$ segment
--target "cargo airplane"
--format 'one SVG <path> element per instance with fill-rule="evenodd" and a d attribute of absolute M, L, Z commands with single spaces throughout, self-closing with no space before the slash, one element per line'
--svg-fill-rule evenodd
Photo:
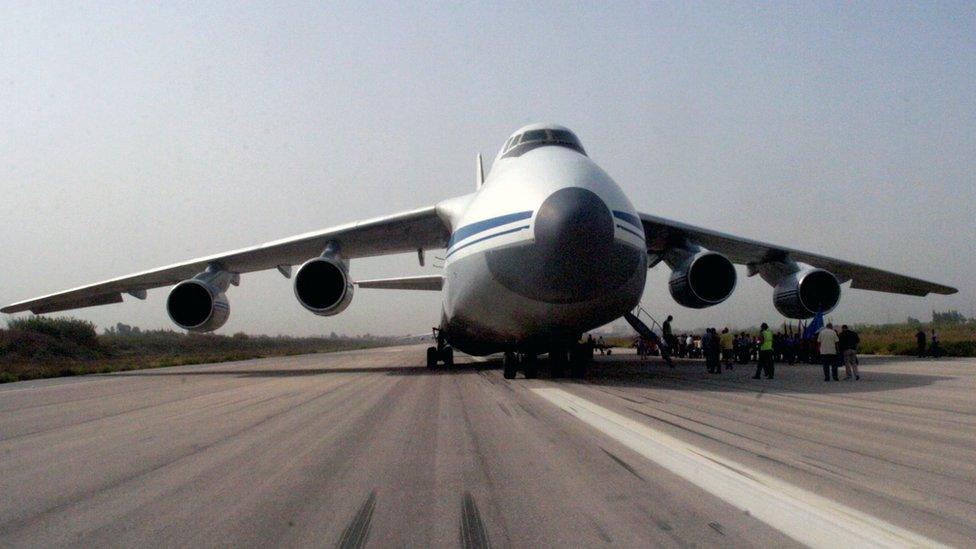
<path fill-rule="evenodd" d="M 554 368 L 562 369 L 581 334 L 626 315 L 638 305 L 644 289 L 647 270 L 663 262 L 670 268 L 669 290 L 676 302 L 689 308 L 705 308 L 724 302 L 736 288 L 736 264 L 745 265 L 749 276 L 757 275 L 773 287 L 773 306 L 787 318 L 805 318 L 834 309 L 840 299 L 842 283 L 853 288 L 919 296 L 956 293 L 954 288 L 821 255 L 742 238 L 638 212 L 618 185 L 588 156 L 576 135 L 564 126 L 535 123 L 517 130 L 502 146 L 486 178 L 479 155 L 476 191 L 419 209 L 348 224 L 158 268 L 16 303 L 0 309 L 7 314 L 29 310 L 37 314 L 122 302 L 124 293 L 143 300 L 148 290 L 173 285 L 165 302 L 170 319 L 183 330 L 206 332 L 220 328 L 229 317 L 228 288 L 239 284 L 242 273 L 272 269 L 293 280 L 295 298 L 315 315 L 334 316 L 350 306 L 355 287 L 440 291 L 443 300 L 436 347 L 428 348 L 427 365 L 453 364 L 453 349 L 476 355 L 504 352 L 504 377 L 513 379 L 520 368 L 529 377 L 536 376 L 536 356 L 548 353 Z M 409 252 L 416 253 L 422 266 L 427 251 L 445 249 L 442 274 L 354 281 L 349 276 L 349 261 L 357 258 Z"/>

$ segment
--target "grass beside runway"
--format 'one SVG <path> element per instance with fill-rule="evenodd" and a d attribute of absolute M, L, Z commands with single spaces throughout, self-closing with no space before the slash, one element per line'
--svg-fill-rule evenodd
<path fill-rule="evenodd" d="M 10 321 L 6 329 L 0 329 L 0 383 L 46 378 L 195 364 L 233 361 L 259 358 L 342 351 L 391 345 L 399 342 L 393 338 L 381 338 L 254 336 L 239 333 L 229 336 L 210 334 L 189 334 L 167 330 L 141 331 L 127 327 L 98 335 L 91 322 L 68 318 L 29 317 Z"/>

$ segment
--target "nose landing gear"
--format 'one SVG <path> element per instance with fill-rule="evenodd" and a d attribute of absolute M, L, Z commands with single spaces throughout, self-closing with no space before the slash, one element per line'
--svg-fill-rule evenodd
<path fill-rule="evenodd" d="M 443 331 L 433 327 L 433 332 L 437 343 L 436 347 L 432 346 L 427 349 L 427 367 L 432 369 L 437 367 L 439 361 L 448 367 L 453 366 L 453 347 L 447 341 L 446 336 Z"/>

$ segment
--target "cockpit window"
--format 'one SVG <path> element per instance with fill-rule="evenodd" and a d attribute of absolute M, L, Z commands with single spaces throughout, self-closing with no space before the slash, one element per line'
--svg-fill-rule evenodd
<path fill-rule="evenodd" d="M 526 143 L 534 141 L 544 141 L 548 138 L 546 130 L 532 130 L 524 133 L 520 143 Z"/>
<path fill-rule="evenodd" d="M 579 141 L 573 133 L 565 130 L 549 130 L 553 140 L 557 142 L 562 143 L 574 145 L 578 147 L 582 147 Z"/>
<path fill-rule="evenodd" d="M 503 148 L 502 158 L 520 156 L 525 153 L 536 148 L 549 145 L 560 146 L 572 149 L 584 155 L 586 154 L 579 141 L 573 133 L 567 130 L 555 129 L 548 130 L 544 129 L 527 131 L 510 139 Z"/>

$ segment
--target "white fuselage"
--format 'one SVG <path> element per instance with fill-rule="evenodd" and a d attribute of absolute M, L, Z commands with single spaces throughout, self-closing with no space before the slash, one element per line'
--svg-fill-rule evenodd
<path fill-rule="evenodd" d="M 445 257 L 442 329 L 454 347 L 476 355 L 508 350 L 544 351 L 552 345 L 566 345 L 587 331 L 619 318 L 638 304 L 644 288 L 647 262 L 643 230 L 632 204 L 612 179 L 584 154 L 561 146 L 541 146 L 516 157 L 496 159 L 488 178 L 476 193 L 440 207 L 451 219 L 453 232 Z"/>

